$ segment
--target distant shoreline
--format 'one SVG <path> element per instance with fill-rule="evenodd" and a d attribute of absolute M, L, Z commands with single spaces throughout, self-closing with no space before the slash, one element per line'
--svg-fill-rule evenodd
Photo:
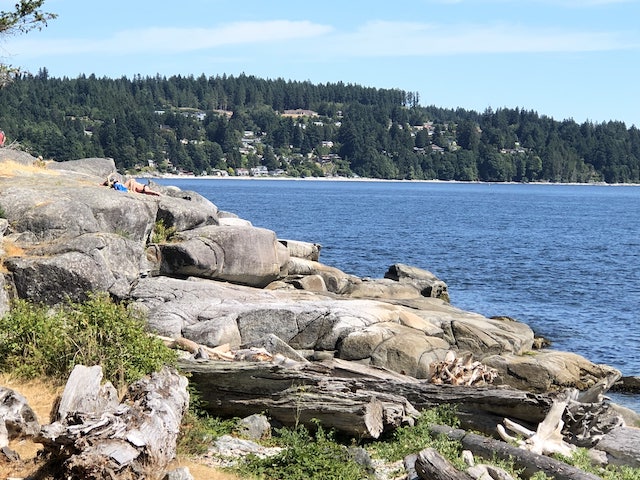
<path fill-rule="evenodd" d="M 600 186 L 623 187 L 640 187 L 639 183 L 619 183 L 611 184 L 603 182 L 584 183 L 542 182 L 495 182 L 473 181 L 443 180 L 431 179 L 433 180 L 410 180 L 388 179 L 381 179 L 360 177 L 356 178 L 350 177 L 305 177 L 269 176 L 265 177 L 259 176 L 227 176 L 207 175 L 203 176 L 172 174 L 165 174 L 155 175 L 147 174 L 145 175 L 134 175 L 134 177 L 148 179 L 152 180 L 157 179 L 200 180 L 272 180 L 283 181 L 287 180 L 294 181 L 325 181 L 348 182 L 374 182 L 397 183 L 425 183 L 448 184 L 472 184 L 495 185 L 539 185 L 562 186 Z"/>

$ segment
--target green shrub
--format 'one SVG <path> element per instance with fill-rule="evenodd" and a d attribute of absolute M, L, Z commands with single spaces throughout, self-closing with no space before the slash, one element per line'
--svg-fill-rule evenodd
<path fill-rule="evenodd" d="M 555 456 L 557 459 L 574 466 L 586 472 L 596 475 L 605 480 L 640 480 L 640 468 L 635 468 L 624 466 L 609 465 L 605 467 L 594 466 L 589 456 L 588 450 L 584 448 L 578 448 L 570 458 L 558 455 Z"/>
<path fill-rule="evenodd" d="M 160 219 L 161 220 L 156 221 L 152 235 L 152 243 L 163 243 L 169 241 L 177 231 L 175 226 L 168 227 L 164 225 L 164 220 Z"/>
<path fill-rule="evenodd" d="M 31 378 L 44 375 L 64 380 L 76 364 L 101 365 L 106 378 L 119 388 L 161 368 L 164 364 L 173 364 L 176 358 L 175 353 L 164 345 L 161 340 L 148 335 L 144 318 L 139 310 L 122 304 L 115 303 L 105 294 L 94 294 L 84 303 L 69 302 L 63 306 L 52 308 L 20 300 L 14 302 L 10 312 L 0 319 L 0 369 L 23 378 Z"/>
<path fill-rule="evenodd" d="M 247 457 L 243 463 L 235 470 L 248 477 L 269 480 L 361 480 L 373 477 L 367 473 L 365 467 L 355 462 L 346 447 L 334 441 L 332 434 L 328 433 L 318 424 L 315 434 L 311 434 L 308 429 L 303 426 L 299 426 L 294 429 L 282 429 L 278 430 L 277 444 L 285 448 L 278 455 L 266 458 L 259 458 L 254 455 Z"/>

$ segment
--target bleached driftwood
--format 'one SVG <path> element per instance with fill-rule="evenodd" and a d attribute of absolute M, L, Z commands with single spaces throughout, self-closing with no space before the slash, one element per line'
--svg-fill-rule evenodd
<path fill-rule="evenodd" d="M 461 357 L 457 357 L 455 352 L 450 350 L 446 355 L 444 361 L 430 363 L 429 370 L 430 382 L 436 384 L 462 385 L 467 386 L 491 384 L 498 375 L 498 371 L 477 361 L 473 361 L 473 357 L 471 353 L 467 353 Z"/>
<path fill-rule="evenodd" d="M 505 441 L 517 444 L 519 447 L 540 455 L 547 455 L 560 454 L 566 457 L 571 457 L 575 451 L 576 447 L 564 441 L 562 431 L 564 424 L 562 418 L 568 402 L 567 400 L 561 401 L 555 400 L 552 406 L 544 420 L 538 426 L 537 430 L 534 432 L 512 421 L 505 418 L 504 422 L 505 428 L 501 425 L 496 426 L 500 436 Z M 524 440 L 510 435 L 506 432 L 505 427 L 508 429 L 523 436 Z"/>
<path fill-rule="evenodd" d="M 78 364 L 71 373 L 57 410 L 52 417 L 57 420 L 44 427 L 34 440 L 44 445 L 51 458 L 51 464 L 62 469 L 61 475 L 65 477 L 91 479 L 118 478 L 142 478 L 148 471 L 162 472 L 175 456 L 177 436 L 182 418 L 188 406 L 187 379 L 172 369 L 166 368 L 131 385 L 121 403 L 113 396 L 115 392 L 110 384 L 102 385 L 102 367 L 85 367 Z"/>
<path fill-rule="evenodd" d="M 167 347 L 174 349 L 181 349 L 193 354 L 196 359 L 228 361 L 250 361 L 254 362 L 261 361 L 268 362 L 282 360 L 281 356 L 273 355 L 264 348 L 256 347 L 232 350 L 228 343 L 213 347 L 203 345 L 183 337 L 174 338 L 156 335 L 156 337 L 162 340 Z"/>
<path fill-rule="evenodd" d="M 552 402 L 547 396 L 511 389 L 491 387 L 468 387 L 448 385 L 434 385 L 427 382 L 386 370 L 336 359 L 319 362 L 294 363 L 196 361 L 184 359 L 179 362 L 180 369 L 190 375 L 190 383 L 197 390 L 203 406 L 216 415 L 227 417 L 241 417 L 266 410 L 271 417 L 285 424 L 305 423 L 314 418 L 320 419 L 324 426 L 348 434 L 376 437 L 376 429 L 370 430 L 364 416 L 367 411 L 370 419 L 380 409 L 372 407 L 378 402 L 382 405 L 382 425 L 385 430 L 390 431 L 410 421 L 416 410 L 426 409 L 442 404 L 456 404 L 459 412 L 475 419 L 492 419 L 491 431 L 495 432 L 496 418 L 507 416 L 531 423 L 541 421 Z"/>
<path fill-rule="evenodd" d="M 38 433 L 40 429 L 40 425 L 34 412 L 28 404 L 26 399 L 19 393 L 11 389 L 0 386 L 0 448 L 7 458 L 13 458 L 13 453 L 8 448 L 9 442 L 14 439 L 25 438 L 32 436 Z"/>
<path fill-rule="evenodd" d="M 599 382 L 586 391 L 581 391 L 574 389 L 566 391 L 567 405 L 564 416 L 565 426 L 563 432 L 570 440 L 572 444 L 583 447 L 592 447 L 600 441 L 606 434 L 619 427 L 624 426 L 624 421 L 620 415 L 613 413 L 604 395 L 618 379 L 618 376 L 612 376 Z"/>
<path fill-rule="evenodd" d="M 471 451 L 474 455 L 489 460 L 496 458 L 513 462 L 515 468 L 521 470 L 523 478 L 528 478 L 541 470 L 556 480 L 602 480 L 597 476 L 586 472 L 563 462 L 547 456 L 537 454 L 502 441 L 462 430 L 443 426 L 434 425 L 430 427 L 431 433 L 445 435 L 449 438 L 461 442 L 463 448 Z"/>
<path fill-rule="evenodd" d="M 499 434 L 505 441 L 509 441 L 538 454 L 551 455 L 555 453 L 571 457 L 577 446 L 592 447 L 607 433 L 624 423 L 620 416 L 608 414 L 609 405 L 605 401 L 604 394 L 618 378 L 613 376 L 599 382 L 586 391 L 581 392 L 576 389 L 566 390 L 563 395 L 557 398 L 543 421 L 539 424 L 535 432 L 515 422 L 505 418 L 503 422 L 506 428 L 524 437 L 524 439 L 519 439 L 508 434 L 502 424 L 497 427 Z"/>

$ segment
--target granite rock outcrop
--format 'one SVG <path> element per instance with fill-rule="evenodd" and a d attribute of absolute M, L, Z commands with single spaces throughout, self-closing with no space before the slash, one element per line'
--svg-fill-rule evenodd
<path fill-rule="evenodd" d="M 450 305 L 446 284 L 427 271 L 402 264 L 391 265 L 382 279 L 359 278 L 320 262 L 320 245 L 278 238 L 276 232 L 252 226 L 250 222 L 224 211 L 197 193 L 153 184 L 160 196 L 117 191 L 102 185 L 106 176 L 117 173 L 112 159 L 82 159 L 70 162 L 41 162 L 23 153 L 0 148 L 0 206 L 5 219 L 0 219 L 2 275 L 4 297 L 0 295 L 0 311 L 7 311 L 11 295 L 49 304 L 86 298 L 88 291 L 107 291 L 115 298 L 134 302 L 146 311 L 151 329 L 165 337 L 183 337 L 210 347 L 251 345 L 273 335 L 302 354 L 317 352 L 352 361 L 377 366 L 420 378 L 429 378 L 431 363 L 443 361 L 448 351 L 467 353 L 499 370 L 501 383 L 539 390 L 576 386 L 588 387 L 603 377 L 621 374 L 611 367 L 596 366 L 582 357 L 575 368 L 559 368 L 558 354 L 523 355 L 533 350 L 534 332 L 526 325 L 507 318 L 488 318 Z"/>

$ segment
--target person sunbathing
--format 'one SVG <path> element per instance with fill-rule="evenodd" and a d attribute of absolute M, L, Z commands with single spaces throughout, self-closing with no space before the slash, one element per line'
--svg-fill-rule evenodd
<path fill-rule="evenodd" d="M 160 196 L 160 193 L 156 191 L 150 189 L 149 186 L 138 182 L 134 179 L 130 177 L 123 185 L 130 191 L 149 195 Z"/>
<path fill-rule="evenodd" d="M 135 179 L 131 178 L 127 180 L 123 183 L 116 179 L 109 178 L 102 184 L 119 191 L 128 191 L 145 194 L 149 195 L 160 196 L 160 193 L 156 191 L 150 189 L 149 186 L 138 182 Z"/>

